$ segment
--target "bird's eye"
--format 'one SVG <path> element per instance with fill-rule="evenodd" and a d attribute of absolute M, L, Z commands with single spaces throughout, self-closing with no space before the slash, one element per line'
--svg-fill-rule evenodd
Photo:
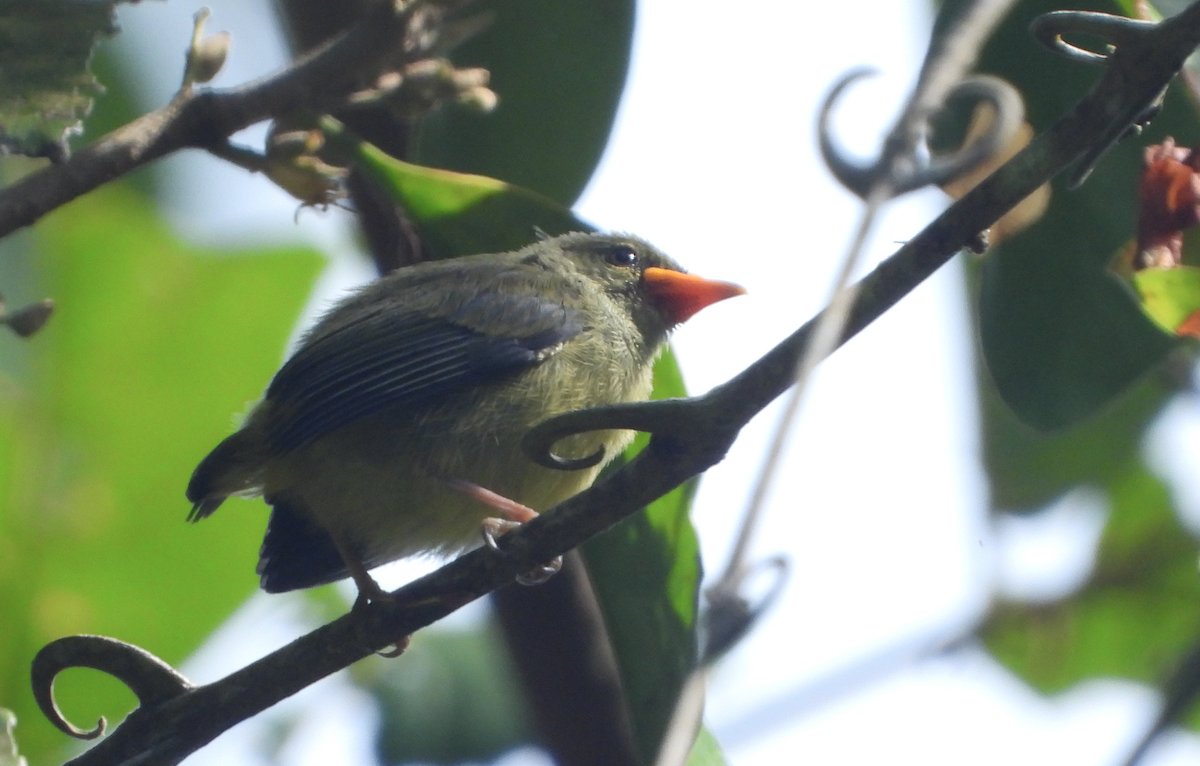
<path fill-rule="evenodd" d="M 637 265 L 638 261 L 638 254 L 631 246 L 625 245 L 619 245 L 608 249 L 605 253 L 605 259 L 610 265 L 621 267 L 632 267 Z"/>

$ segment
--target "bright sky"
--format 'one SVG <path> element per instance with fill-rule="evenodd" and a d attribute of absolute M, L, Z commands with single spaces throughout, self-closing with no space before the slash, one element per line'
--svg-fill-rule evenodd
<path fill-rule="evenodd" d="M 1067 588 L 1085 573 L 1104 510 L 1088 497 L 1072 497 L 1040 519 L 990 528 L 985 518 L 964 300 L 956 261 L 822 366 L 799 423 L 755 548 L 758 557 L 784 552 L 793 564 L 788 590 L 754 633 L 719 667 L 710 691 L 707 720 L 736 766 L 784 763 L 857 764 L 896 762 L 1097 766 L 1115 762 L 1153 713 L 1153 694 L 1130 682 L 1097 682 L 1050 700 L 1042 698 L 972 645 L 915 664 L 907 660 L 954 636 L 982 612 L 992 582 L 1012 591 L 1046 593 Z M 777 0 L 746 0 L 733 6 L 708 0 L 643 0 L 631 77 L 609 152 L 578 210 L 602 227 L 639 233 L 703 276 L 740 282 L 751 294 L 706 310 L 678 331 L 675 342 L 690 388 L 698 393 L 730 377 L 820 309 L 860 211 L 857 201 L 833 183 L 818 160 L 812 123 L 825 90 L 848 68 L 873 64 L 883 75 L 854 87 L 836 118 L 837 134 L 850 151 L 870 156 L 914 77 L 930 23 L 929 3 L 919 0 L 869 0 L 854 5 L 854 30 L 828 9 Z M 325 281 L 331 290 L 368 276 L 348 263 L 344 217 L 306 212 L 292 225 L 295 203 L 264 181 L 198 154 L 171 160 L 178 183 L 170 214 L 184 232 L 197 239 L 238 238 L 275 221 L 269 237 L 317 242 L 337 259 Z M 309 728 L 284 754 L 286 764 L 352 764 L 368 758 L 369 704 L 334 679 L 262 717 L 300 714 Z M 746 429 L 726 460 L 706 475 L 695 509 L 707 570 L 719 571 L 775 419 L 770 411 Z M 297 631 L 294 601 L 259 595 L 185 670 L 197 681 L 210 680 L 288 640 Z M 125 32 L 163 71 L 145 106 L 164 104 L 175 87 L 194 5 L 175 3 L 123 7 Z M 232 31 L 234 49 L 217 85 L 237 84 L 278 66 L 283 47 L 261 33 L 270 24 L 264 1 L 213 0 L 210 29 Z M 918 230 L 944 203 L 937 193 L 923 193 L 889 205 L 869 248 L 873 263 Z M 189 763 L 258 764 L 243 746 L 266 736 L 262 720 L 225 735 Z M 1195 456 L 1200 446 L 1200 415 L 1191 410 L 1157 431 L 1153 453 Z M 1200 739 L 1181 735 L 1169 738 L 1145 763 L 1158 766 L 1196 762 Z M 388 575 L 398 584 L 415 570 L 403 566 Z M 1185 475 L 1188 459 L 1176 457 L 1171 474 Z M 519 753 L 506 763 L 538 762 Z"/>

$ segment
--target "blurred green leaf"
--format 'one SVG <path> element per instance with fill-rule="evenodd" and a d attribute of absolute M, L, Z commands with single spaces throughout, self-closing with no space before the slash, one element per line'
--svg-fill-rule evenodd
<path fill-rule="evenodd" d="M 1090 486 L 1108 501 L 1112 511 L 1101 540 L 1094 572 L 1079 591 L 1063 599 L 1040 603 L 998 602 L 981 632 L 990 650 L 1003 662 L 1043 692 L 1059 691 L 1088 678 L 1114 676 L 1159 683 L 1194 639 L 1200 624 L 1200 579 L 1196 575 L 1197 546 L 1178 522 L 1166 487 L 1142 464 L 1141 445 L 1146 430 L 1184 381 L 1195 357 L 1141 313 L 1136 294 L 1107 270 L 1114 254 L 1135 235 L 1143 147 L 1171 134 L 1186 146 L 1198 132 L 1196 112 L 1176 90 L 1169 93 L 1164 112 L 1144 135 L 1114 147 L 1082 189 L 1068 191 L 1057 181 L 1049 210 L 1035 225 L 990 252 L 979 269 L 979 333 L 990 376 L 980 374 L 984 451 L 994 510 L 1034 513 L 1076 487 Z M 1020 4 L 987 46 L 981 69 L 1006 77 L 1024 92 L 1032 125 L 1043 130 L 1092 86 L 1101 71 L 1056 57 L 1033 42 L 1027 27 L 1034 16 L 1057 9 L 1052 2 L 1029 0 Z M 1076 8 L 1109 12 L 1132 11 L 1131 0 L 1118 3 L 1093 2 Z M 1183 310 L 1159 302 L 1154 311 L 1164 315 Z"/>
<path fill-rule="evenodd" d="M 1095 570 L 1085 586 L 1067 599 L 1043 604 L 1003 603 L 997 606 L 981 633 L 988 647 L 999 659 L 1040 690 L 1052 693 L 1091 677 L 1114 676 L 1155 683 L 1163 679 L 1200 632 L 1200 579 L 1196 574 L 1198 546 L 1178 524 L 1167 489 L 1136 459 L 1107 486 L 1113 510 L 1100 543 Z"/>
<path fill-rule="evenodd" d="M 0 146 L 5 152 L 35 156 L 59 156 L 64 152 L 66 135 L 80 130 L 82 118 L 88 114 L 95 96 L 103 92 L 103 88 L 87 69 L 95 44 L 117 32 L 113 2 L 63 2 L 8 2 L 0 8 Z"/>
<path fill-rule="evenodd" d="M 189 508 L 182 494 L 195 463 L 231 429 L 231 417 L 260 395 L 281 358 L 284 344 L 324 260 L 310 251 L 282 250 L 240 254 L 200 252 L 176 242 L 145 198 L 117 186 L 91 193 L 43 220 L 36 229 L 32 256 L 42 289 L 59 307 L 49 324 L 29 342 L 26 369 L 0 374 L 0 626 L 0 699 L 22 717 L 24 751 L 40 763 L 67 742 L 35 708 L 29 689 L 29 661 L 44 642 L 78 632 L 107 634 L 139 645 L 171 662 L 181 661 L 256 587 L 255 560 L 265 520 L 264 509 L 238 500 L 211 522 L 195 526 L 183 522 Z M 100 714 L 115 722 L 134 700 L 119 683 L 93 671 L 69 670 L 55 686 L 66 716 L 92 725 Z"/>
<path fill-rule="evenodd" d="M 495 14 L 491 27 L 452 52 L 457 67 L 482 66 L 491 72 L 490 87 L 499 94 L 500 105 L 488 115 L 460 109 L 443 109 L 423 121 L 416 132 L 413 152 L 408 158 L 420 164 L 494 177 L 531 189 L 569 206 L 583 190 L 604 150 L 625 81 L 632 36 L 635 0 L 522 0 L 518 2 L 489 1 L 477 7 Z"/>
<path fill-rule="evenodd" d="M 1141 313 L 1131 293 L 1105 268 L 1113 252 L 1134 235 L 1143 146 L 1171 133 L 1181 140 L 1197 133 L 1196 113 L 1172 90 L 1163 113 L 1140 140 L 1123 142 L 1107 154 L 1082 189 L 1067 191 L 1061 179 L 1055 182 L 1049 210 L 1033 226 L 997 247 L 984 261 L 979 297 L 980 336 L 988 367 L 1001 395 L 1022 420 L 1040 429 L 1060 429 L 1090 416 L 1163 360 L 1174 342 Z M 1060 8 L 1053 0 L 1029 0 L 1018 5 L 986 47 L 979 69 L 1005 77 L 1025 95 L 1029 121 L 1038 131 L 1045 129 L 1088 91 L 1101 71 L 1057 56 L 1038 45 L 1027 30 L 1034 16 Z M 1119 13 L 1114 3 L 1092 2 L 1077 7 Z"/>
<path fill-rule="evenodd" d="M 1192 315 L 1200 310 L 1200 269 L 1183 266 L 1174 268 L 1152 268 L 1139 271 L 1133 275 L 1133 281 L 1142 300 L 1142 306 L 1146 313 L 1166 331 L 1174 332 Z"/>
<path fill-rule="evenodd" d="M 381 719 L 376 751 L 383 764 L 417 763 L 447 764 L 494 760 L 506 751 L 530 742 L 532 737 L 519 683 L 498 632 L 493 627 L 467 632 L 434 627 L 416 634 L 401 663 L 376 660 L 356 668 L 356 673 L 378 702 Z"/>
<path fill-rule="evenodd" d="M 716 739 L 706 727 L 701 727 L 687 761 L 687 766 L 724 766 L 728 763 Z"/>

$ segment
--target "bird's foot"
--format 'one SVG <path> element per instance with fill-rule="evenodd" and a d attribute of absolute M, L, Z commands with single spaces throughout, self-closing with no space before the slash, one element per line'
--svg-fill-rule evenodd
<path fill-rule="evenodd" d="M 491 517 L 483 520 L 481 524 L 482 533 L 487 546 L 499 553 L 503 553 L 497 542 L 498 537 L 521 526 L 521 522 Z M 548 562 L 516 577 L 518 583 L 529 586 L 543 584 L 562 569 L 563 560 L 560 555 Z"/>
<path fill-rule="evenodd" d="M 329 533 L 334 544 L 358 590 L 358 595 L 351 611 L 360 612 L 370 604 L 394 600 L 393 596 L 382 588 L 369 573 L 361 558 L 353 552 L 351 548 L 339 534 Z"/>
<path fill-rule="evenodd" d="M 524 523 L 538 516 L 537 512 L 525 505 L 469 481 L 452 477 L 444 477 L 445 481 L 454 489 L 477 500 L 498 512 L 503 518 L 491 517 L 484 519 L 481 525 L 482 533 L 487 546 L 498 552 L 503 553 L 496 542 L 498 537 L 519 527 Z M 562 569 L 562 557 L 560 556 L 530 571 L 517 576 L 517 582 L 526 585 L 540 585 Z"/>
<path fill-rule="evenodd" d="M 358 592 L 352 611 L 360 611 L 367 608 L 369 604 L 394 601 L 394 595 L 382 589 L 375 580 L 368 575 L 363 581 L 352 573 Z"/>
<path fill-rule="evenodd" d="M 499 518 L 491 517 L 484 519 L 481 523 L 481 531 L 486 545 L 493 550 L 501 553 L 503 552 L 498 545 L 497 538 L 520 527 L 522 523 Z"/>
<path fill-rule="evenodd" d="M 371 576 L 359 558 L 351 554 L 349 548 L 339 536 L 333 535 L 334 543 L 359 591 L 357 597 L 351 608 L 351 614 L 360 624 L 365 625 L 369 619 L 369 611 L 374 604 L 394 604 L 396 599 L 395 595 L 383 589 Z M 385 658 L 394 658 L 400 656 L 408 647 L 411 636 L 405 635 L 398 639 L 388 648 L 375 653 Z"/>
<path fill-rule="evenodd" d="M 396 602 L 396 595 L 383 590 L 374 579 L 366 575 L 364 581 L 353 575 L 358 589 L 358 595 L 351 609 L 351 615 L 365 627 L 370 618 L 369 613 L 374 605 L 391 604 Z M 403 635 L 387 648 L 374 652 L 379 656 L 385 658 L 397 658 L 408 648 L 411 639 L 411 635 Z"/>

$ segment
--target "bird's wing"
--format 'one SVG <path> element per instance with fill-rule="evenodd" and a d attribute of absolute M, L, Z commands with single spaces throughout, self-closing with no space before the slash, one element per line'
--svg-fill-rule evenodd
<path fill-rule="evenodd" d="M 532 293 L 502 294 L 481 292 L 439 318 L 422 313 L 380 309 L 364 315 L 306 343 L 279 371 L 265 394 L 275 416 L 267 436 L 274 447 L 284 451 L 295 449 L 358 419 L 388 409 L 425 407 L 440 397 L 462 388 L 489 382 L 538 363 L 559 345 L 585 329 L 580 313 L 554 300 Z"/>

